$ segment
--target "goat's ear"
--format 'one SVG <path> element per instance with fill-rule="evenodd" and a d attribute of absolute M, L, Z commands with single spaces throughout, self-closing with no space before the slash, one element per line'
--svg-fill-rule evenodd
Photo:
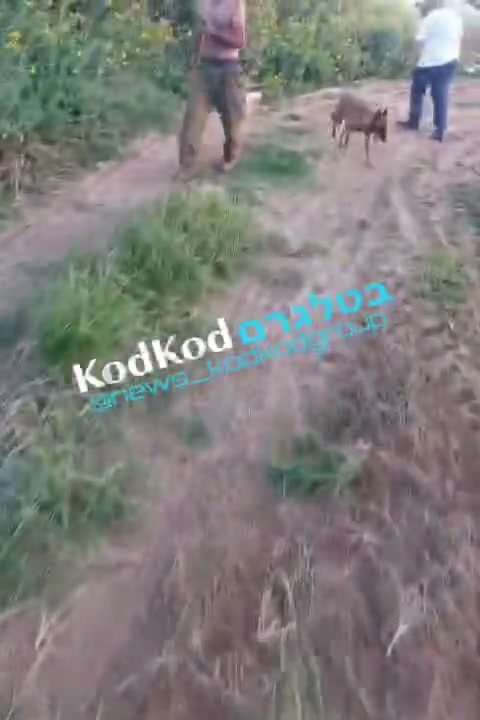
<path fill-rule="evenodd" d="M 381 114 L 383 117 L 387 117 L 388 113 L 388 108 L 385 107 L 382 112 Z"/>

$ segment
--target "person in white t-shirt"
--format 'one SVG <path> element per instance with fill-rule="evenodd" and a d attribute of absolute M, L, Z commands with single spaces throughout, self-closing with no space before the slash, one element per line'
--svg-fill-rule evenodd
<path fill-rule="evenodd" d="M 430 87 L 433 106 L 434 131 L 430 138 L 442 143 L 447 126 L 448 104 L 450 87 L 455 75 L 460 55 L 463 32 L 462 18 L 452 9 L 445 7 L 445 0 L 425 0 L 417 4 L 423 16 L 416 39 L 420 47 L 420 56 L 412 75 L 409 120 L 397 122 L 398 126 L 406 130 L 418 130 L 422 116 L 423 102 L 426 91 Z"/>

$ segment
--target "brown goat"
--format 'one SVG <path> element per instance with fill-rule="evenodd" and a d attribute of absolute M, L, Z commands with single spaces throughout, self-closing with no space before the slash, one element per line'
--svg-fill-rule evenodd
<path fill-rule="evenodd" d="M 366 163 L 371 166 L 369 149 L 372 135 L 383 142 L 387 142 L 388 108 L 372 110 L 365 101 L 348 93 L 342 93 L 331 115 L 332 127 L 332 138 L 336 139 L 336 132 L 338 127 L 342 126 L 342 131 L 339 140 L 339 147 L 346 149 L 352 132 L 363 132 L 365 136 Z"/>

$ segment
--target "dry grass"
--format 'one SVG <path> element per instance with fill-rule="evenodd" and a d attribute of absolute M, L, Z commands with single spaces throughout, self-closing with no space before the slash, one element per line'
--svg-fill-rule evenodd
<path fill-rule="evenodd" d="M 185 477 L 158 519 L 162 529 L 140 569 L 130 570 L 121 582 L 135 585 L 128 600 L 129 610 L 118 609 L 121 642 L 109 641 L 90 685 L 90 712 L 69 715 L 80 695 L 68 696 L 62 688 L 70 670 L 64 666 L 67 639 L 82 638 L 82 648 L 94 641 L 95 629 L 76 603 L 42 626 L 49 631 L 37 635 L 36 654 L 26 685 L 38 689 L 56 687 L 59 717 L 157 720 L 195 717 L 214 719 L 267 718 L 272 720 L 397 717 L 409 707 L 413 717 L 444 717 L 436 712 L 450 703 L 466 719 L 469 699 L 462 695 L 461 667 L 479 670 L 472 628 L 475 624 L 478 556 L 465 521 L 475 485 L 473 469 L 480 460 L 474 435 L 459 415 L 452 426 L 452 405 L 447 391 L 439 385 L 427 393 L 413 392 L 416 367 L 394 362 L 396 343 L 391 338 L 363 348 L 335 369 L 330 392 L 357 399 L 369 392 L 363 371 L 383 382 L 383 407 L 349 404 L 352 416 L 362 408 L 364 452 L 358 487 L 353 498 L 310 504 L 273 501 L 265 482 L 260 492 L 261 475 L 220 477 L 211 458 L 198 461 L 194 476 Z M 92 673 L 86 658 L 75 657 L 78 674 Z M 310 386 L 310 406 L 326 402 Z M 398 410 L 402 403 L 410 406 L 408 425 Z M 203 483 L 214 476 L 214 501 Z M 107 610 L 115 586 L 111 586 L 101 602 Z M 344 445 L 359 438 L 354 427 Z M 452 505 L 452 482 L 456 488 L 457 503 Z M 67 630 L 69 614 L 76 633 Z M 99 605 L 95 590 L 89 604 Z M 450 686 L 440 682 L 448 672 Z M 347 371 L 355 360 L 356 374 Z M 223 461 L 234 463 L 234 452 Z M 458 447 L 465 464 L 458 464 Z"/>

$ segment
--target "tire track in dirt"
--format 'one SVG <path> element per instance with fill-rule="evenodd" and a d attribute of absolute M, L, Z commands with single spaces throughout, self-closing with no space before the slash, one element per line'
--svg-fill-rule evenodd
<path fill-rule="evenodd" d="M 287 203 L 284 195 L 268 199 L 266 210 L 268 218 L 287 235 L 287 247 L 293 243 L 298 274 L 302 273 L 302 282 L 292 291 L 288 288 L 282 305 L 276 301 L 277 290 L 271 295 L 279 262 L 270 260 L 271 269 L 264 272 L 262 285 L 253 277 L 241 288 L 225 314 L 233 324 L 277 310 L 287 311 L 294 304 L 304 303 L 309 292 L 335 294 L 372 281 L 374 268 L 380 268 L 379 280 L 384 281 L 395 295 L 398 304 L 404 299 L 411 258 L 421 252 L 423 239 L 408 209 L 404 207 L 400 187 L 402 176 L 419 144 L 415 139 L 410 145 L 395 137 L 392 150 L 388 156 L 378 153 L 376 170 L 370 174 L 360 164 L 357 172 L 352 172 L 352 162 L 341 165 L 333 154 L 330 165 L 321 162 L 317 173 L 333 178 L 328 192 L 319 194 L 290 196 Z M 297 358 L 276 362 L 268 376 L 266 370 L 226 379 L 220 395 L 205 401 L 204 415 L 217 418 L 215 425 L 233 440 L 236 427 L 248 417 L 252 427 L 271 428 L 276 405 L 275 398 L 282 394 L 284 406 L 290 405 L 290 427 L 302 426 L 295 387 L 304 385 L 298 378 L 318 374 L 318 362 Z M 348 343 L 339 343 L 331 359 L 325 358 L 325 367 L 338 361 L 339 356 L 350 353 Z M 264 433 L 257 430 L 255 448 L 265 444 Z M 319 108 L 313 108 L 313 99 L 309 97 L 309 111 L 322 118 Z M 385 242 L 385 226 L 395 244 Z M 284 338 L 270 335 L 269 340 L 272 344 Z M 301 256 L 304 245 L 308 248 L 308 259 Z M 269 271 L 273 275 L 269 286 L 265 284 Z M 266 414 L 259 408 L 274 408 Z M 289 392 L 279 391 L 279 387 L 290 388 Z M 262 400 L 257 396 L 261 386 Z M 403 220 L 398 228 L 398 216 Z M 315 236 L 321 233 L 321 243 Z M 365 217 L 368 227 L 364 228 Z"/>
<path fill-rule="evenodd" d="M 430 378 L 448 386 L 457 404 L 468 414 L 472 406 L 476 406 L 479 389 L 480 365 L 476 357 L 461 338 L 466 336 L 465 320 L 457 327 L 457 321 L 440 314 L 434 304 L 417 300 L 409 303 L 414 306 L 414 322 L 418 329 L 417 348 L 419 360 L 425 364 Z M 424 251 L 439 250 L 456 245 L 464 261 L 473 255 L 464 238 L 457 240 L 448 232 L 450 221 L 448 210 L 450 206 L 449 188 L 438 184 L 436 188 L 428 184 L 428 166 L 422 166 L 415 172 L 407 173 L 394 204 L 400 230 L 403 237 L 421 236 Z M 458 157 L 471 156 L 473 148 L 467 143 L 466 148 L 458 144 L 452 146 L 447 156 L 451 167 L 456 166 Z M 416 294 L 418 288 L 415 279 L 411 277 L 410 292 Z M 468 307 L 467 318 L 472 317 Z"/>
<path fill-rule="evenodd" d="M 418 358 L 427 365 L 432 365 L 431 374 L 436 372 L 440 381 L 451 383 L 454 378 L 461 380 L 465 370 L 465 358 L 469 357 L 469 363 L 475 371 L 474 377 L 465 378 L 454 393 L 460 405 L 477 408 L 477 403 L 471 388 L 472 382 L 477 389 L 480 366 L 453 330 L 446 319 L 440 319 L 435 308 L 431 308 L 425 303 L 413 313 L 406 292 L 415 290 L 412 282 L 407 282 L 414 268 L 413 262 L 430 248 L 438 248 L 449 244 L 442 223 L 445 213 L 435 211 L 437 206 L 449 201 L 449 193 L 445 186 L 446 173 L 442 171 L 440 181 L 438 172 L 433 185 L 429 162 L 414 156 L 413 143 L 401 159 L 396 155 L 394 163 L 396 170 L 392 175 L 382 178 L 381 188 L 371 206 L 370 216 L 378 217 L 377 238 L 369 243 L 372 252 L 367 254 L 365 265 L 371 270 L 384 256 L 387 264 L 382 267 L 382 273 L 397 298 L 403 286 L 402 304 L 407 302 L 403 309 L 413 323 L 418 326 Z M 478 144 L 471 143 L 467 134 L 465 142 L 446 145 L 443 166 L 449 169 L 456 167 L 463 158 L 472 156 L 472 151 L 478 150 Z M 383 242 L 383 250 L 377 250 L 381 242 L 378 233 L 392 221 L 395 245 Z M 383 217 L 377 214 L 390 200 L 392 211 L 384 210 Z"/>
<path fill-rule="evenodd" d="M 297 255 L 301 257 L 303 241 L 310 248 L 314 247 L 313 228 L 321 229 L 321 252 L 316 259 L 313 249 L 304 267 L 304 284 L 285 305 L 304 302 L 309 292 L 334 294 L 373 280 L 374 269 L 378 267 L 380 280 L 394 293 L 397 307 L 402 305 L 401 315 L 411 323 L 411 334 L 417 335 L 419 358 L 425 365 L 435 364 L 426 374 L 444 381 L 462 372 L 461 360 L 466 348 L 460 348 L 447 323 L 439 319 L 435 310 L 421 312 L 418 319 L 407 294 L 412 291 L 410 279 L 414 268 L 414 261 L 420 259 L 429 246 L 436 246 L 444 240 L 444 232 L 432 223 L 428 214 L 436 200 L 425 203 L 424 190 L 428 185 L 431 149 L 423 140 L 396 135 L 386 158 L 378 152 L 375 162 L 377 166 L 371 176 L 360 165 L 357 172 L 352 172 L 352 163 L 341 166 L 334 157 L 332 166 L 322 165 L 319 174 L 332 178 L 331 191 L 309 199 L 304 195 L 269 203 L 267 208 L 295 245 Z M 260 308 L 267 309 L 268 292 L 262 291 L 263 300 L 252 290 L 248 301 L 255 316 L 261 316 Z M 448 156 L 461 157 L 471 149 L 454 144 Z M 316 117 L 322 117 L 318 107 L 313 110 L 313 98 L 308 99 L 309 112 L 316 112 Z M 345 342 L 337 352 L 348 352 Z M 368 228 L 363 228 L 366 217 Z M 369 179 L 368 184 L 364 180 L 365 174 Z"/>

